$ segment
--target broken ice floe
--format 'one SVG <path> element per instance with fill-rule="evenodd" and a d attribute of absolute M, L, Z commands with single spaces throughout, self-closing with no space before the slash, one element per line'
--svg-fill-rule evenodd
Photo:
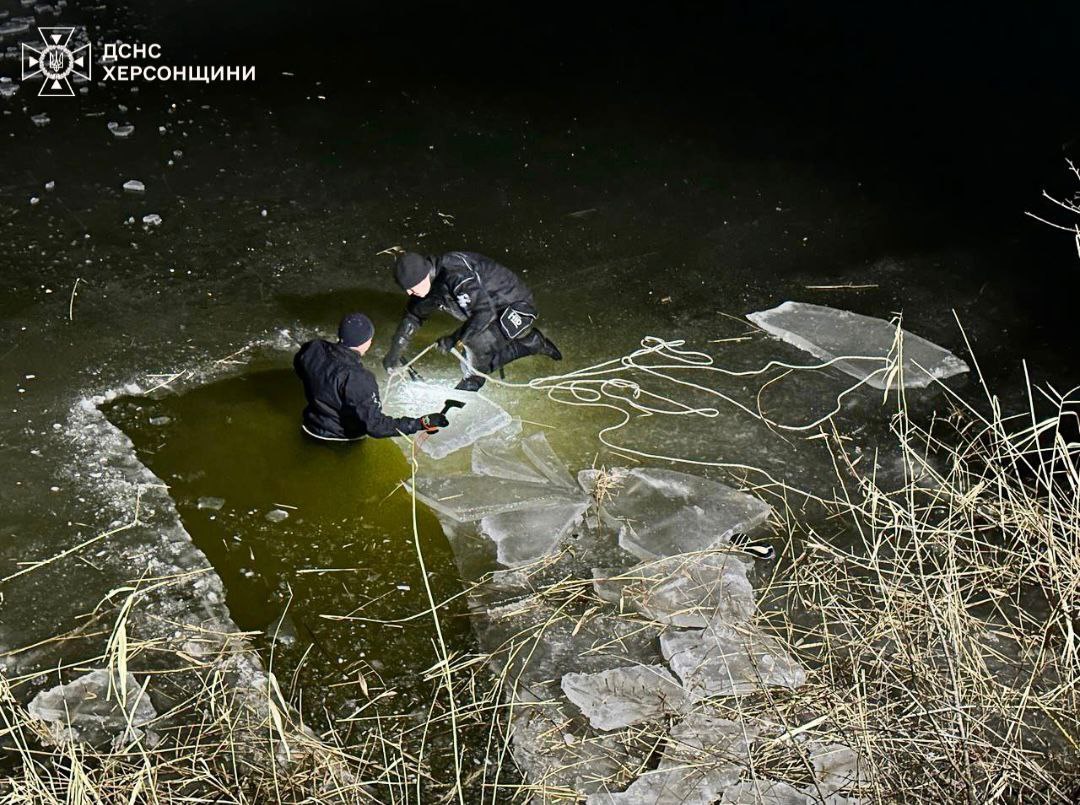
<path fill-rule="evenodd" d="M 205 496 L 199 498 L 197 502 L 197 508 L 200 510 L 209 510 L 216 511 L 221 510 L 224 505 L 225 501 L 223 498 L 217 497 Z"/>
<path fill-rule="evenodd" d="M 142 217 L 143 225 L 150 226 L 156 226 L 162 224 L 162 219 L 160 215 L 155 213 L 156 214 L 148 214 Z"/>
<path fill-rule="evenodd" d="M 387 394 L 383 408 L 386 413 L 392 416 L 407 416 L 416 417 L 442 410 L 447 399 L 453 399 L 465 403 L 464 408 L 450 410 L 447 414 L 450 424 L 425 440 L 420 449 L 432 458 L 440 459 L 452 453 L 500 430 L 510 424 L 512 418 L 504 409 L 476 392 L 459 391 L 453 388 L 418 382 L 397 382 Z"/>
<path fill-rule="evenodd" d="M 418 498 L 435 511 L 459 523 L 474 522 L 491 515 L 523 509 L 544 507 L 568 502 L 568 495 L 566 491 L 544 484 L 538 484 L 463 473 L 441 476 L 423 476 L 416 479 L 415 489 Z"/>
<path fill-rule="evenodd" d="M 715 619 L 733 625 L 747 621 L 755 611 L 753 588 L 746 576 L 746 563 L 732 553 L 716 552 L 679 555 L 641 564 L 626 570 L 595 568 L 593 572 L 595 590 L 600 598 L 665 624 L 681 627 L 705 627 Z"/>
<path fill-rule="evenodd" d="M 475 474 L 539 484 L 547 483 L 546 477 L 530 464 L 521 449 L 509 447 L 501 440 L 496 438 L 490 438 L 475 442 L 473 446 L 471 457 L 472 472 Z"/>
<path fill-rule="evenodd" d="M 111 680 L 108 670 L 95 670 L 68 683 L 38 693 L 28 705 L 28 712 L 35 718 L 49 723 L 53 739 L 57 741 L 82 741 L 96 746 L 114 740 L 124 742 L 141 738 L 144 733 L 139 729 L 157 717 L 155 709 L 133 675 L 128 673 L 124 679 L 123 692 L 118 680 Z"/>
<path fill-rule="evenodd" d="M 289 512 L 280 508 L 276 508 L 265 514 L 265 519 L 273 523 L 278 523 L 286 520 L 289 516 Z"/>
<path fill-rule="evenodd" d="M 607 471 L 600 509 L 604 517 L 619 527 L 619 545 L 630 553 L 644 560 L 708 550 L 729 541 L 732 534 L 749 531 L 766 520 L 772 507 L 752 496 L 710 480 L 675 471 L 651 468 L 618 469 Z M 594 495 L 602 470 L 584 470 L 577 475 L 583 489 Z"/>
<path fill-rule="evenodd" d="M 588 505 L 588 500 L 566 500 L 545 505 L 497 513 L 481 518 L 479 532 L 496 544 L 498 563 L 508 567 L 516 567 L 534 562 L 551 553 L 572 528 L 579 522 Z"/>
<path fill-rule="evenodd" d="M 556 485 L 569 489 L 577 489 L 575 482 L 562 461 L 550 446 L 543 432 L 538 432 L 522 440 L 521 445 L 524 452 L 531 462 L 544 476 L 547 480 Z"/>
<path fill-rule="evenodd" d="M 593 727 L 602 730 L 617 729 L 660 719 L 683 710 L 689 702 L 689 694 L 661 664 L 616 668 L 592 674 L 568 673 L 562 677 L 561 685 L 564 694 L 581 710 Z"/>
<path fill-rule="evenodd" d="M 752 627 L 733 628 L 717 621 L 704 630 L 671 631 L 661 636 L 661 650 L 670 667 L 690 691 L 705 696 L 745 695 L 772 686 L 797 688 L 806 682 L 806 671 L 793 659 L 779 640 Z"/>
<path fill-rule="evenodd" d="M 788 301 L 773 309 L 748 314 L 747 318 L 772 335 L 825 361 L 848 356 L 861 358 L 841 360 L 835 364 L 837 368 L 877 389 L 883 389 L 900 384 L 901 377 L 890 376 L 889 361 L 902 355 L 902 385 L 906 387 L 926 387 L 933 381 L 969 371 L 965 363 L 950 352 L 921 337 L 903 330 L 897 345 L 897 326 L 885 320 L 818 305 Z"/>
<path fill-rule="evenodd" d="M 50 117 L 45 113 L 31 115 L 31 120 L 36 127 L 43 127 L 48 125 L 51 121 Z"/>
<path fill-rule="evenodd" d="M 145 185 L 141 181 L 132 179 L 125 182 L 123 188 L 125 191 L 135 193 L 141 193 L 145 192 Z"/>

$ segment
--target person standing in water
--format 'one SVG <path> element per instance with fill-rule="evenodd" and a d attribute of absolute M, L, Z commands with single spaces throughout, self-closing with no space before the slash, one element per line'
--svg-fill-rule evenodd
<path fill-rule="evenodd" d="M 562 359 L 562 353 L 534 325 L 538 315 L 531 292 L 515 273 L 493 260 L 478 253 L 455 251 L 432 258 L 408 251 L 398 256 L 395 266 L 395 280 L 410 298 L 403 318 L 394 336 L 391 347 L 383 361 L 383 367 L 390 371 L 401 366 L 403 354 L 414 334 L 432 313 L 440 309 L 465 323 L 457 330 L 438 339 L 437 346 L 444 353 L 456 348 L 476 371 L 489 375 L 513 361 L 526 356 L 540 354 L 557 361 Z M 485 377 L 467 372 L 457 388 L 474 392 L 484 385 Z"/>
<path fill-rule="evenodd" d="M 339 342 L 335 343 L 320 339 L 305 342 L 294 357 L 294 368 L 303 383 L 307 404 L 303 412 L 302 430 L 308 435 L 321 441 L 340 442 L 358 441 L 366 437 L 381 438 L 418 433 L 431 434 L 450 424 L 443 413 L 433 413 L 417 418 L 387 416 L 382 412 L 377 383 L 372 372 L 363 365 L 361 358 L 370 348 L 374 334 L 374 325 L 364 313 L 350 313 L 341 320 L 338 330 Z"/>

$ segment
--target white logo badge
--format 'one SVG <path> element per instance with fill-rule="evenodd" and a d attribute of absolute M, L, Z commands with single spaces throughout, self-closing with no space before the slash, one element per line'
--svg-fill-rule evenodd
<path fill-rule="evenodd" d="M 457 294 L 456 301 L 463 311 L 468 311 L 471 301 L 469 294 L 465 293 Z"/>
<path fill-rule="evenodd" d="M 73 74 L 91 80 L 91 47 L 89 43 L 72 50 L 69 46 L 75 27 L 38 27 L 39 33 L 45 45 L 41 50 L 27 44 L 22 43 L 22 81 L 40 74 L 44 80 L 38 95 L 48 97 L 69 97 L 75 95 L 68 77 Z"/>

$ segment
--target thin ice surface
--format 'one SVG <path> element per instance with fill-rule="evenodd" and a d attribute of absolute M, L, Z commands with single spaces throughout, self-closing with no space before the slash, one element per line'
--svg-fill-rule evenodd
<path fill-rule="evenodd" d="M 741 695 L 757 691 L 766 686 L 779 686 L 795 689 L 806 682 L 806 672 L 790 655 L 780 641 L 753 628 L 741 627 L 741 632 L 717 621 L 704 630 L 672 631 L 661 636 L 661 650 L 673 670 L 687 688 L 696 693 L 707 696 Z"/>
<path fill-rule="evenodd" d="M 522 440 L 522 448 L 529 459 L 542 474 L 552 483 L 570 489 L 577 489 L 573 478 L 568 471 L 564 463 L 558 456 L 548 442 L 543 432 L 538 432 Z"/>
<path fill-rule="evenodd" d="M 619 542 L 621 547 L 641 559 L 649 560 L 661 557 L 707 550 L 729 541 L 731 534 L 748 531 L 765 521 L 771 510 L 770 506 L 757 498 L 714 481 L 676 471 L 652 468 L 616 469 L 607 471 L 610 482 L 602 508 L 603 515 L 620 526 Z M 578 483 L 588 492 L 593 493 L 600 470 L 584 470 L 578 474 Z"/>
<path fill-rule="evenodd" d="M 596 673 L 567 673 L 562 677 L 561 688 L 569 700 L 579 707 L 594 728 L 602 730 L 612 730 L 660 719 L 666 715 L 680 712 L 688 703 L 688 694 L 665 667 L 658 665 L 620 667 Z"/>
<path fill-rule="evenodd" d="M 499 563 L 510 568 L 531 563 L 551 553 L 575 524 L 579 522 L 588 505 L 586 500 L 567 500 L 558 503 L 532 508 L 503 512 L 485 517 L 480 521 L 480 532 L 495 543 Z"/>
<path fill-rule="evenodd" d="M 887 379 L 888 372 L 883 368 L 896 340 L 896 327 L 888 321 L 851 312 L 817 305 L 788 301 L 773 309 L 748 314 L 747 318 L 769 333 L 824 361 L 845 356 L 865 356 L 873 360 L 843 360 L 834 365 L 859 380 L 869 377 L 868 385 L 884 390 L 890 383 L 895 386 L 898 381 Z M 969 370 L 965 363 L 947 350 L 919 336 L 903 330 L 901 355 L 904 387 L 925 387 L 935 379 L 943 379 Z"/>
<path fill-rule="evenodd" d="M 462 473 L 436 477 L 428 476 L 417 477 L 416 492 L 418 498 L 435 511 L 458 522 L 473 522 L 488 516 L 520 509 L 533 508 L 568 502 L 564 491 L 546 484 L 537 484 L 477 475 L 470 473 Z"/>
<path fill-rule="evenodd" d="M 637 565 L 625 571 L 597 568 L 593 570 L 595 591 L 602 599 L 640 613 L 661 623 L 682 627 L 704 627 L 716 619 L 731 624 L 745 622 L 753 615 L 755 608 L 753 589 L 746 575 L 746 565 L 732 553 L 714 552 L 680 555 Z"/>
<path fill-rule="evenodd" d="M 500 438 L 494 437 L 478 441 L 473 446 L 471 460 L 472 471 L 476 474 L 540 484 L 546 483 L 548 479 L 530 464 L 518 446 L 508 444 Z"/>
<path fill-rule="evenodd" d="M 416 417 L 442 410 L 447 400 L 452 399 L 465 403 L 464 408 L 450 410 L 447 414 L 450 425 L 429 437 L 420 449 L 434 459 L 440 459 L 452 453 L 500 430 L 510 424 L 512 418 L 504 409 L 479 394 L 426 383 L 399 381 L 394 383 L 383 402 L 384 412 L 392 416 L 407 416 Z"/>

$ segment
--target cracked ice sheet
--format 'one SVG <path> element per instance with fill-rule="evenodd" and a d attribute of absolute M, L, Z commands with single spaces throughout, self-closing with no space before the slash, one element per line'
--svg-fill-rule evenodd
<path fill-rule="evenodd" d="M 561 541 L 580 520 L 589 503 L 582 499 L 565 501 L 543 506 L 504 512 L 484 517 L 480 522 L 480 532 L 496 545 L 498 562 L 507 567 L 517 567 L 534 562 L 553 552 Z"/>
<path fill-rule="evenodd" d="M 886 389 L 888 380 L 885 370 L 881 371 L 896 339 L 896 327 L 885 320 L 818 305 L 788 301 L 773 309 L 748 314 L 747 318 L 772 335 L 824 361 L 843 356 L 869 356 L 880 360 L 841 361 L 834 365 L 859 380 L 872 376 L 867 382 L 873 388 Z M 968 366 L 949 351 L 919 336 L 903 330 L 902 345 L 903 367 L 903 386 L 908 387 L 926 387 L 933 381 L 969 371 Z"/>
<path fill-rule="evenodd" d="M 416 496 L 435 511 L 457 522 L 473 522 L 499 513 L 566 503 L 568 499 L 566 492 L 546 484 L 537 484 L 464 473 L 441 476 L 421 476 L 416 479 Z"/>
<path fill-rule="evenodd" d="M 523 440 L 521 444 L 523 450 L 533 464 L 551 483 L 569 489 L 577 490 L 577 485 L 567 469 L 565 464 L 558 456 L 548 442 L 543 432 L 538 432 Z"/>
<path fill-rule="evenodd" d="M 450 387 L 418 382 L 397 381 L 383 400 L 383 411 L 389 415 L 417 417 L 442 410 L 446 400 L 453 399 L 466 403 L 463 409 L 451 409 L 447 414 L 450 425 L 427 438 L 420 449 L 434 459 L 440 459 L 504 428 L 511 423 L 511 417 L 506 411 L 477 392 L 460 391 Z"/>
<path fill-rule="evenodd" d="M 634 610 L 655 621 L 673 626 L 703 628 L 715 619 L 730 624 L 745 622 L 752 616 L 756 608 L 752 586 L 746 576 L 746 566 L 740 558 L 730 553 L 715 552 L 679 555 L 637 565 L 626 570 L 593 568 L 594 589 L 603 600 Z"/>
<path fill-rule="evenodd" d="M 689 701 L 688 694 L 667 669 L 660 665 L 620 667 L 595 673 L 567 673 L 562 677 L 561 686 L 566 697 L 577 706 L 588 719 L 591 726 L 601 730 L 612 730 L 660 719 L 667 715 L 684 711 Z"/>
<path fill-rule="evenodd" d="M 644 560 L 708 550 L 729 541 L 732 534 L 749 531 L 766 520 L 772 507 L 755 497 L 711 480 L 671 470 L 651 468 L 616 468 L 607 471 L 614 481 L 610 494 L 601 507 L 604 516 L 620 524 L 619 545 L 630 553 Z M 600 470 L 584 470 L 578 473 L 578 483 L 592 495 Z"/>
<path fill-rule="evenodd" d="M 529 463 L 519 445 L 509 445 L 501 439 L 494 437 L 477 441 L 473 446 L 471 457 L 472 472 L 479 475 L 540 484 L 548 483 L 548 479 Z"/>
<path fill-rule="evenodd" d="M 806 682 L 806 671 L 790 655 L 780 641 L 751 627 L 740 627 L 741 632 L 715 621 L 707 629 L 670 632 L 661 635 L 661 651 L 675 673 L 689 690 L 698 695 L 711 696 L 741 695 L 757 691 L 766 686 L 780 686 L 795 689 Z"/>

